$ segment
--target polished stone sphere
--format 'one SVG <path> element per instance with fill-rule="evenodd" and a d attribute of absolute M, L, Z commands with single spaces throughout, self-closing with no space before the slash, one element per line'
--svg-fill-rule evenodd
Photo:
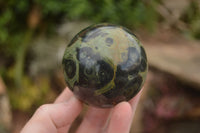
<path fill-rule="evenodd" d="M 75 95 L 79 99 L 87 104 L 97 107 L 112 107 L 118 103 L 122 101 L 128 101 L 136 95 L 141 89 L 145 81 L 147 72 L 148 70 L 147 59 L 144 48 L 136 36 L 130 31 L 124 27 L 116 25 L 110 24 L 96 24 L 98 25 L 93 25 L 84 29 L 77 34 L 68 45 L 64 53 L 62 62 L 64 71 L 65 80 L 68 86 Z"/>

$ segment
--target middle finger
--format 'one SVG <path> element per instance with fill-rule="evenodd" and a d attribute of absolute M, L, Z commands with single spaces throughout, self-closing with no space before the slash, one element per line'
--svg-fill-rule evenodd
<path fill-rule="evenodd" d="M 101 133 L 103 131 L 106 126 L 108 122 L 108 118 L 111 111 L 111 109 L 104 109 L 92 107 L 89 107 L 87 112 L 84 118 L 77 131 L 77 133 Z"/>

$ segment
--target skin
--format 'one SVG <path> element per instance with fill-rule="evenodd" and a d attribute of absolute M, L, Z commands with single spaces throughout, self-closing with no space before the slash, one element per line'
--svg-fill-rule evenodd
<path fill-rule="evenodd" d="M 21 131 L 21 133 L 67 133 L 76 117 L 80 114 L 83 106 L 83 103 L 76 99 L 71 91 L 66 87 L 65 89 L 52 104 L 46 104 L 39 107 L 34 114 Z M 135 97 L 128 102 L 121 102 L 112 108 L 106 109 L 91 107 L 89 107 L 88 111 L 85 116 L 82 122 L 76 132 L 77 133 L 129 133 L 132 121 L 141 93 L 141 90 Z"/>

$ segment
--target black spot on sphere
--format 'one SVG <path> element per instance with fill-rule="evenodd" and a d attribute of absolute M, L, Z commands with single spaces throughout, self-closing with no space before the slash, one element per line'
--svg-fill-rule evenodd
<path fill-rule="evenodd" d="M 115 97 L 120 95 L 120 91 L 119 87 L 115 86 L 117 87 L 113 88 L 110 90 L 102 94 L 103 95 L 107 98 L 110 99 L 116 98 Z M 121 89 L 122 89 L 122 88 L 121 87 Z"/>
<path fill-rule="evenodd" d="M 129 74 L 132 75 L 137 75 L 140 69 L 140 65 L 138 65 L 133 69 L 129 70 Z"/>
<path fill-rule="evenodd" d="M 141 46 L 140 48 L 142 57 L 144 57 L 146 60 L 147 58 L 144 48 Z"/>
<path fill-rule="evenodd" d="M 126 83 L 128 80 L 128 76 L 129 72 L 125 70 L 123 70 L 122 71 L 121 66 L 118 65 L 117 67 L 116 76 L 114 81 L 117 87 L 122 88 L 123 88 Z"/>
<path fill-rule="evenodd" d="M 85 71 L 86 74 L 89 75 L 93 74 L 93 70 L 90 68 L 86 68 Z"/>
<path fill-rule="evenodd" d="M 140 47 L 141 53 L 141 58 L 142 56 L 141 62 L 140 69 L 142 72 L 146 70 L 147 64 L 147 59 L 145 51 L 143 47 L 142 46 Z"/>
<path fill-rule="evenodd" d="M 120 96 L 122 94 L 120 94 L 122 89 L 123 89 L 125 84 L 126 84 L 128 77 L 127 79 L 128 73 L 126 71 L 122 71 L 120 67 L 121 66 L 117 66 L 117 69 L 116 74 L 114 80 L 115 88 L 112 89 L 102 94 L 103 95 L 107 98 L 110 99 L 112 99 L 116 97 L 116 96 Z"/>
<path fill-rule="evenodd" d="M 79 63 L 79 82 L 75 84 L 78 85 L 79 85 L 83 87 L 90 88 L 91 86 L 89 84 L 89 79 L 85 74 L 84 72 L 85 68 L 82 64 Z"/>
<path fill-rule="evenodd" d="M 104 86 L 109 83 L 112 79 L 114 75 L 114 71 L 110 65 L 106 62 L 102 60 L 101 60 L 97 62 L 97 65 L 99 65 L 98 76 L 101 86 Z"/>
<path fill-rule="evenodd" d="M 142 58 L 140 66 L 140 70 L 143 72 L 146 70 L 147 64 L 145 59 L 143 58 Z"/>
<path fill-rule="evenodd" d="M 107 37 L 105 41 L 107 44 L 107 46 L 111 46 L 113 43 L 113 39 L 108 37 L 108 39 Z"/>
<path fill-rule="evenodd" d="M 74 61 L 72 60 L 65 59 L 63 62 L 64 66 L 65 72 L 68 78 L 70 79 L 74 77 L 76 73 L 76 65 Z"/>
<path fill-rule="evenodd" d="M 127 84 L 126 85 L 124 89 L 124 95 L 127 99 L 128 100 L 129 100 L 134 96 L 137 94 L 140 89 L 142 82 L 143 81 L 141 76 L 139 75 L 133 79 Z"/>
<path fill-rule="evenodd" d="M 139 75 L 132 80 L 131 81 L 128 85 L 126 85 L 125 89 L 131 88 L 135 88 L 133 89 L 138 90 L 139 89 L 141 84 L 142 84 L 142 80 L 143 81 L 141 76 Z"/>

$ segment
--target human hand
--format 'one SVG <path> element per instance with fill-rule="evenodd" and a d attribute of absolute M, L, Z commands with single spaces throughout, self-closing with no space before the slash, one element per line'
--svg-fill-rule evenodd
<path fill-rule="evenodd" d="M 32 117 L 24 127 L 21 132 L 22 133 L 67 133 L 71 127 L 72 123 L 79 114 L 81 111 L 83 106 L 81 102 L 77 99 L 76 99 L 71 91 L 67 88 L 60 94 L 53 104 L 45 104 L 38 108 Z M 139 94 L 133 98 L 133 99 L 128 102 L 122 102 L 118 104 L 113 108 L 109 109 L 104 109 L 92 107 L 89 107 L 87 112 L 82 122 L 76 132 L 79 133 L 129 133 L 132 121 L 141 92 L 139 92 Z"/>

